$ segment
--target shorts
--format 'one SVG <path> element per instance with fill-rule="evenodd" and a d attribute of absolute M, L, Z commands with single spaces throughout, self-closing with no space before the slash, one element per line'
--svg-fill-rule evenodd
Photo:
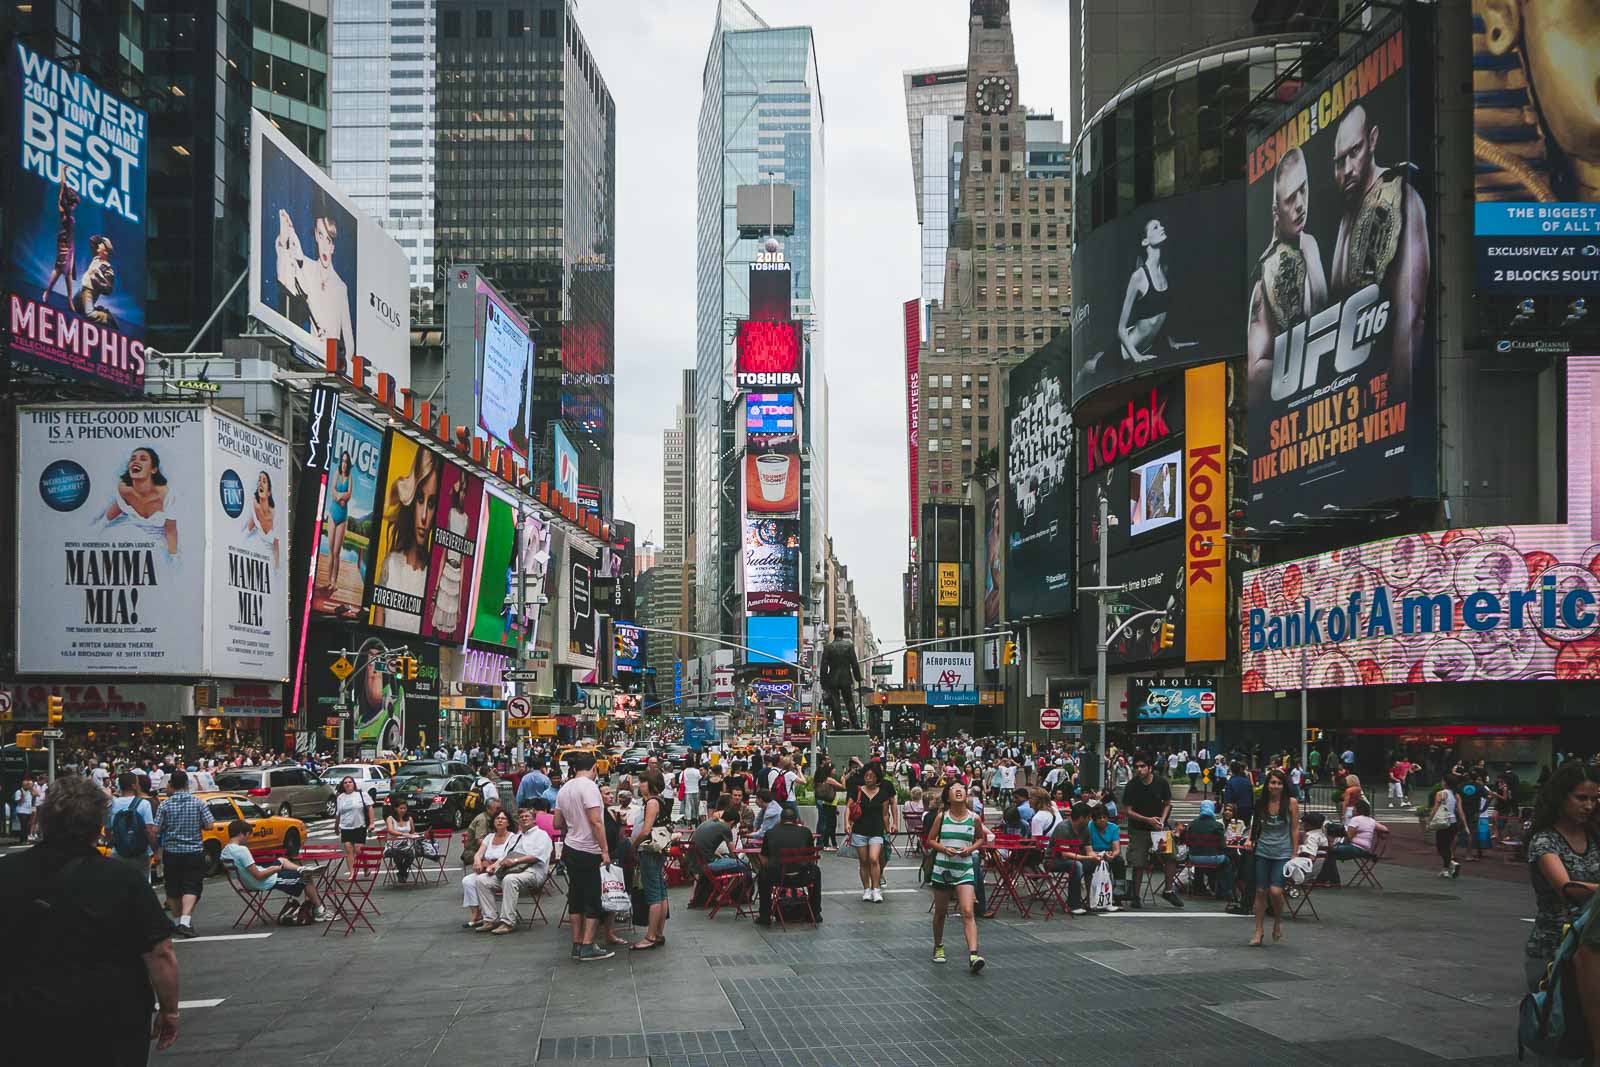
<path fill-rule="evenodd" d="M 563 863 L 567 871 L 569 888 L 568 908 L 572 915 L 598 920 L 606 917 L 602 905 L 600 872 L 601 860 L 600 854 L 584 852 L 574 848 L 565 848 L 563 852 Z"/>
<path fill-rule="evenodd" d="M 201 896 L 207 864 L 204 852 L 183 853 L 165 852 L 163 856 L 163 862 L 166 896 L 170 899 L 178 899 L 184 896 Z"/>
<path fill-rule="evenodd" d="M 1148 826 L 1129 826 L 1127 830 L 1128 839 L 1127 862 L 1137 871 L 1147 866 L 1153 849 L 1152 832 Z"/>
<path fill-rule="evenodd" d="M 1282 889 L 1286 883 L 1284 869 L 1287 859 L 1262 857 L 1258 855 L 1254 857 L 1255 886 L 1259 891 L 1275 887 Z"/>
<path fill-rule="evenodd" d="M 364 826 L 352 829 L 340 829 L 340 838 L 341 842 L 346 843 L 365 844 L 367 837 L 367 830 Z"/>
<path fill-rule="evenodd" d="M 666 902 L 668 898 L 667 889 L 664 873 L 664 858 L 659 854 L 654 854 L 640 851 L 638 855 L 638 866 L 642 896 L 647 906 Z"/>
<path fill-rule="evenodd" d="M 284 871 L 279 873 L 272 889 L 298 899 L 305 892 L 306 884 L 302 873 L 297 871 Z"/>
<path fill-rule="evenodd" d="M 884 836 L 866 836 L 852 833 L 849 837 L 849 842 L 853 847 L 860 848 L 864 848 L 873 845 L 882 845 L 886 842 Z"/>

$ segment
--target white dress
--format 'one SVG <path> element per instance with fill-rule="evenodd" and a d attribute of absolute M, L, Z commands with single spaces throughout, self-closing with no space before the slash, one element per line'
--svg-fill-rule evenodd
<path fill-rule="evenodd" d="M 435 591 L 432 626 L 435 631 L 452 635 L 459 625 L 463 569 L 463 557 L 455 550 L 446 550 L 443 555 L 440 575 Z M 468 518 L 464 511 L 452 510 L 449 516 L 449 530 L 460 537 L 465 538 L 468 528 Z"/>

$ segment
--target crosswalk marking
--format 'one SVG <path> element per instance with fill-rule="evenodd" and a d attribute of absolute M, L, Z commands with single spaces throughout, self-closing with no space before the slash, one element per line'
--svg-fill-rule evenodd
<path fill-rule="evenodd" d="M 218 998 L 190 1000 L 179 1001 L 179 1011 L 185 1010 L 210 1008 L 218 1006 L 228 998 L 222 997 Z"/>
<path fill-rule="evenodd" d="M 175 944 L 187 944 L 207 942 L 219 942 L 263 939 L 273 936 L 271 931 L 262 933 L 251 933 L 220 935 L 197 936 L 189 938 L 174 938 Z"/>

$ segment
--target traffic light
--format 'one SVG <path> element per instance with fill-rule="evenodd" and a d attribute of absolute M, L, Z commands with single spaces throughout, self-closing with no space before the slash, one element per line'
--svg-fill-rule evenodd
<path fill-rule="evenodd" d="M 1099 701 L 1087 700 L 1084 704 L 1083 717 L 1085 722 L 1094 722 L 1099 720 Z"/>
<path fill-rule="evenodd" d="M 1307 743 L 1317 743 L 1321 741 L 1323 734 L 1322 728 L 1308 727 L 1305 733 L 1305 739 Z"/>
<path fill-rule="evenodd" d="M 1002 662 L 1006 665 L 1016 665 L 1019 661 L 1019 652 L 1017 642 L 1008 638 L 1003 647 Z"/>
<path fill-rule="evenodd" d="M 1163 621 L 1160 626 L 1158 645 L 1158 649 L 1163 650 L 1168 649 L 1173 647 L 1175 643 L 1175 628 L 1173 624 Z"/>
<path fill-rule="evenodd" d="M 408 656 L 402 660 L 403 677 L 409 681 L 415 680 L 417 676 L 417 658 Z"/>
<path fill-rule="evenodd" d="M 64 714 L 63 699 L 57 695 L 49 695 L 47 699 L 47 725 L 53 729 L 64 722 Z"/>
<path fill-rule="evenodd" d="M 338 728 L 334 726 L 325 726 L 321 729 L 325 737 L 330 740 L 337 740 Z"/>
<path fill-rule="evenodd" d="M 14 742 L 18 749 L 36 750 L 42 747 L 39 731 L 20 731 L 15 735 Z"/>

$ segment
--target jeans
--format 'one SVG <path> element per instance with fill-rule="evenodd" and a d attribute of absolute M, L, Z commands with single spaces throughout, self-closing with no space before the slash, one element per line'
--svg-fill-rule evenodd
<path fill-rule="evenodd" d="M 1213 877 L 1213 891 L 1215 898 L 1224 900 L 1230 899 L 1234 879 L 1231 859 L 1225 854 L 1197 854 L 1191 853 L 1189 862 L 1195 867 L 1197 876 L 1202 873 L 1211 873 Z"/>
<path fill-rule="evenodd" d="M 830 803 L 822 803 L 817 805 L 817 833 L 820 845 L 829 848 L 836 847 L 837 821 L 837 807 Z"/>
<path fill-rule="evenodd" d="M 1374 855 L 1368 850 L 1349 844 L 1334 844 L 1329 851 L 1334 860 L 1352 860 L 1358 858 L 1370 858 Z"/>
<path fill-rule="evenodd" d="M 700 796 L 698 792 L 686 792 L 684 799 L 684 810 L 687 820 L 691 826 L 697 826 L 700 821 Z"/>
<path fill-rule="evenodd" d="M 1085 887 L 1087 883 L 1086 875 L 1098 864 L 1064 860 L 1049 860 L 1044 868 L 1051 873 L 1068 873 L 1068 906 L 1073 909 L 1085 907 Z"/>
<path fill-rule="evenodd" d="M 749 874 L 749 866 L 743 860 L 733 857 L 722 857 L 710 861 L 705 867 L 712 874 L 722 874 L 741 871 Z"/>

